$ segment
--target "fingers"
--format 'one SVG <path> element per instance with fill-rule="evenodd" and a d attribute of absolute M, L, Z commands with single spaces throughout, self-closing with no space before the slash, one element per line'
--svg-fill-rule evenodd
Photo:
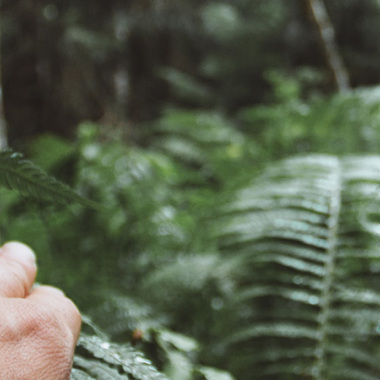
<path fill-rule="evenodd" d="M 79 312 L 73 302 L 66 297 L 63 292 L 56 288 L 48 286 L 40 286 L 32 289 L 37 270 L 33 251 L 26 245 L 16 242 L 9 242 L 0 248 L 0 297 L 13 298 L 25 298 L 26 302 L 33 306 L 33 310 L 39 310 L 46 317 L 56 321 L 60 325 L 66 325 L 72 335 L 74 344 L 77 340 L 79 336 L 81 324 L 81 317 Z"/>
<path fill-rule="evenodd" d="M 38 309 L 47 311 L 48 315 L 58 317 L 61 323 L 65 324 L 70 330 L 73 336 L 75 344 L 79 337 L 81 326 L 81 317 L 77 308 L 73 302 L 65 296 L 61 290 L 50 286 L 38 286 L 31 291 L 26 300 L 34 304 Z"/>
<path fill-rule="evenodd" d="M 8 242 L 0 248 L 0 297 L 24 298 L 28 294 L 33 283 L 34 282 L 37 270 L 35 260 L 35 256 L 32 250 L 26 245 L 16 242 Z"/>

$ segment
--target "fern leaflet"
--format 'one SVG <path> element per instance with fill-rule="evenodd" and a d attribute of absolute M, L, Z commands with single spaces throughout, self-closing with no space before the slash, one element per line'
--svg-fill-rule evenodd
<path fill-rule="evenodd" d="M 71 189 L 66 185 L 47 174 L 42 170 L 29 161 L 24 159 L 22 155 L 8 150 L 0 152 L 0 185 L 12 190 L 18 190 L 22 195 L 31 197 L 43 202 L 52 202 L 58 204 L 65 205 L 73 203 L 78 203 L 91 208 L 100 208 L 97 204 L 82 197 Z"/>

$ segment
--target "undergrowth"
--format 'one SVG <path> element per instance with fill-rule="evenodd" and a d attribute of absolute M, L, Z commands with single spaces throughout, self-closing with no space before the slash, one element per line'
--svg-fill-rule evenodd
<path fill-rule="evenodd" d="M 298 91 L 279 91 L 271 104 L 245 110 L 233 118 L 215 112 L 168 110 L 157 122 L 141 127 L 148 137 L 145 147 L 123 143 L 116 134 L 103 134 L 101 126 L 87 123 L 80 126 L 76 143 L 71 144 L 52 136 L 45 136 L 36 141 L 30 152 L 32 160 L 55 177 L 69 183 L 74 191 L 52 179 L 13 152 L 3 153 L 1 183 L 37 199 L 32 202 L 13 192 L 1 191 L 3 216 L 0 228 L 2 239 L 20 239 L 34 248 L 39 257 L 40 281 L 62 287 L 87 315 L 74 364 L 73 379 L 211 379 L 297 379 L 374 379 L 380 376 L 378 363 L 379 267 L 378 239 L 380 163 L 376 154 L 380 145 L 378 92 L 376 88 L 359 90 L 327 99 L 315 97 L 305 100 Z M 276 161 L 299 153 L 299 157 Z"/>

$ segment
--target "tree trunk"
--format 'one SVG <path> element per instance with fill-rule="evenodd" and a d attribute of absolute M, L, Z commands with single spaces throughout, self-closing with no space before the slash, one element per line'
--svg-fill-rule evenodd
<path fill-rule="evenodd" d="M 8 144 L 7 143 L 6 124 L 6 122 L 3 109 L 3 99 L 2 94 L 1 77 L 1 73 L 0 76 L 0 150 L 2 150 L 6 148 Z M 0 65 L 0 69 L 1 71 L 1 67 Z M 1 66 L 1 61 L 0 64 Z"/>
<path fill-rule="evenodd" d="M 322 49 L 327 63 L 332 73 L 335 84 L 339 92 L 347 91 L 350 87 L 350 83 L 348 71 L 340 54 L 336 41 L 334 28 L 330 20 L 323 0 L 301 0 L 306 6 L 311 19 L 317 28 Z"/>
<path fill-rule="evenodd" d="M 8 126 L 8 135 L 10 144 L 18 149 L 19 143 L 23 142 L 40 130 L 42 124 L 43 106 L 43 96 L 39 80 L 37 60 L 38 33 L 37 14 L 40 4 L 40 0 L 24 0 L 17 2 L 10 0 L 4 0 L 1 5 L 2 16 L 7 22 L 1 25 L 4 33 L 2 44 L 2 82 L 4 113 Z M 7 30 L 3 29 L 10 24 L 14 27 Z"/>
<path fill-rule="evenodd" d="M 0 150 L 4 149 L 8 146 L 7 145 L 6 122 L 4 112 L 3 98 L 2 79 L 2 56 L 1 35 L 1 24 L 2 20 L 1 17 L 1 13 L 0 15 Z"/>

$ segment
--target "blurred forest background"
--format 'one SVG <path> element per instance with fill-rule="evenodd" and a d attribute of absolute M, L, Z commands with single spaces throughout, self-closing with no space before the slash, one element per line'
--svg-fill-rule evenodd
<path fill-rule="evenodd" d="M 276 356 L 258 359 L 257 342 L 231 348 L 225 339 L 252 315 L 244 301 L 237 302 L 237 294 L 252 285 L 246 274 L 239 274 L 237 260 L 244 257 L 243 240 L 231 248 L 222 231 L 228 217 L 232 221 L 238 212 L 227 207 L 241 190 L 252 183 L 269 163 L 295 155 L 313 153 L 341 156 L 357 153 L 379 153 L 380 144 L 380 2 L 376 0 L 283 1 L 273 0 L 90 0 L 1 0 L 1 113 L 2 143 L 22 152 L 35 163 L 85 196 L 104 205 L 104 210 L 96 211 L 77 206 L 62 208 L 37 204 L 2 189 L 0 230 L 2 240 L 17 239 L 29 244 L 39 256 L 39 281 L 59 286 L 117 341 L 134 341 L 137 330 L 142 332 L 138 344 L 161 366 L 150 345 L 152 332 L 164 328 L 186 335 L 197 341 L 196 359 L 205 365 L 222 368 L 238 379 L 265 379 L 328 378 L 321 369 L 305 373 L 300 367 L 275 372 Z M 171 379 L 229 379 L 227 372 L 188 372 L 187 357 L 172 354 L 170 366 L 160 367 Z M 259 308 L 274 308 L 274 300 L 261 300 Z M 299 355 L 294 349 L 288 352 L 288 359 Z M 239 210 L 249 207 L 242 197 Z M 276 342 L 271 339 L 267 346 L 274 350 Z M 377 379 L 380 373 L 378 368 L 370 373 Z M 244 229 L 244 219 L 234 225 Z"/>

